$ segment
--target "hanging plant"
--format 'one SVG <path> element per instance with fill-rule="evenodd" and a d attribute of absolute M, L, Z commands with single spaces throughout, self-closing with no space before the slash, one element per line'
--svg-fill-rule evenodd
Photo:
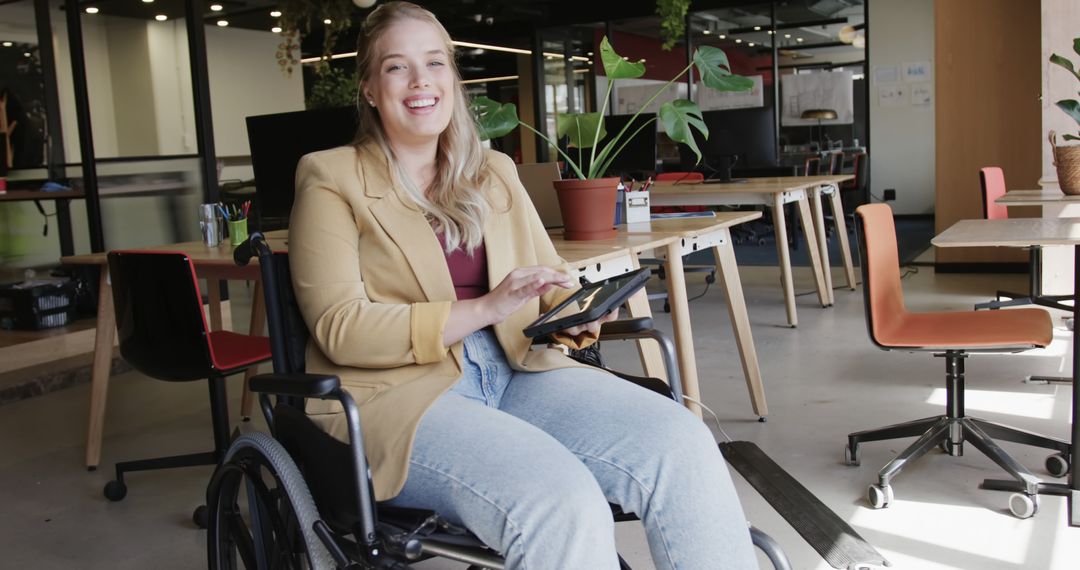
<path fill-rule="evenodd" d="M 669 50 L 684 36 L 685 32 L 686 17 L 691 1 L 687 0 L 656 0 L 656 12 L 660 17 L 661 35 L 663 39 L 662 49 Z"/>
<path fill-rule="evenodd" d="M 281 13 L 279 24 L 284 41 L 280 44 L 276 54 L 279 65 L 284 73 L 291 75 L 294 66 L 299 63 L 299 39 L 310 32 L 316 26 L 323 26 L 324 35 L 322 55 L 323 60 L 315 65 L 320 72 L 325 67 L 339 36 L 351 26 L 351 15 L 354 9 L 353 1 L 347 0 L 281 0 L 279 4 Z"/>

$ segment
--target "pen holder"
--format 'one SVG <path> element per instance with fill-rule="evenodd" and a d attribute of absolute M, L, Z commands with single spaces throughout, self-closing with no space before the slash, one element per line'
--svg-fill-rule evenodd
<path fill-rule="evenodd" d="M 199 211 L 199 223 L 204 245 L 208 247 L 216 247 L 222 242 L 223 228 L 223 218 L 220 213 L 218 204 L 212 203 L 200 204 Z"/>
<path fill-rule="evenodd" d="M 235 247 L 244 242 L 248 237 L 247 218 L 237 220 L 228 222 L 228 227 L 230 244 Z"/>

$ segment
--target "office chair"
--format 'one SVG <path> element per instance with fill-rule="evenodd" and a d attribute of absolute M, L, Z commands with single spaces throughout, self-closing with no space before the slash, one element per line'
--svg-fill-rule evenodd
<path fill-rule="evenodd" d="M 105 486 L 103 495 L 111 501 L 121 501 L 126 495 L 125 472 L 218 464 L 230 443 L 225 377 L 243 371 L 270 358 L 269 338 L 224 331 L 210 331 L 205 318 L 202 300 L 193 263 L 181 252 L 129 251 L 112 251 L 108 256 L 120 352 L 123 359 L 143 374 L 159 380 L 181 382 L 206 379 L 208 383 L 214 447 L 212 451 L 116 463 L 116 478 Z M 194 515 L 196 524 L 201 524 L 202 507 Z"/>
<path fill-rule="evenodd" d="M 1038 305 L 1072 312 L 1072 307 L 1062 303 L 1062 301 L 1073 300 L 1073 295 L 1042 295 L 1042 247 L 1038 245 L 1029 246 L 1029 292 L 1025 294 L 997 290 L 995 300 L 976 304 L 974 309 L 998 309 L 1002 307 L 1029 305 Z M 1000 167 L 985 167 L 980 169 L 981 192 L 983 201 L 983 218 L 988 219 L 1008 219 L 1008 207 L 995 202 L 1007 192 L 1003 171 Z M 1009 299 L 1004 302 L 1002 298 Z"/>
<path fill-rule="evenodd" d="M 803 173 L 806 176 L 819 175 L 821 167 L 821 158 L 818 156 L 807 157 L 804 164 Z"/>
<path fill-rule="evenodd" d="M 391 507 L 374 502 L 357 405 L 335 376 L 304 373 L 308 331 L 297 306 L 291 284 L 288 253 L 273 253 L 257 233 L 233 252 L 238 264 L 245 265 L 253 254 L 258 256 L 262 276 L 275 373 L 259 375 L 250 380 L 273 436 L 261 433 L 247 434 L 236 439 L 208 486 L 208 568 L 237 568 L 237 556 L 244 568 L 402 568 L 425 559 L 441 557 L 470 564 L 469 569 L 504 569 L 502 558 L 464 528 L 457 527 L 431 511 Z M 619 376 L 681 402 L 673 344 L 664 334 L 651 328 L 651 318 L 605 323 L 604 340 L 650 338 L 659 342 L 672 386 L 656 379 Z M 348 424 L 349 441 L 345 444 L 322 431 L 302 412 L 305 398 L 336 400 L 341 402 Z M 781 549 L 770 537 L 751 527 L 751 538 L 779 570 L 791 568 Z M 634 516 L 613 507 L 614 520 L 635 520 Z M 277 404 L 272 406 L 269 395 L 277 395 Z M 620 558 L 621 569 L 630 567 Z"/>
<path fill-rule="evenodd" d="M 841 173 L 845 154 L 841 151 L 833 151 L 829 153 L 829 163 L 827 169 L 827 174 L 835 175 Z"/>
<path fill-rule="evenodd" d="M 872 342 L 882 350 L 928 351 L 946 359 L 946 414 L 849 434 L 845 455 L 846 464 L 859 465 L 859 443 L 917 436 L 917 440 L 881 469 L 878 475 L 879 483 L 869 486 L 868 497 L 873 508 L 888 507 L 894 496 L 890 481 L 906 466 L 936 446 L 953 456 L 962 456 L 964 442 L 969 442 L 1009 473 L 1022 486 L 1023 492 L 1012 495 L 1009 500 L 1010 511 L 1019 518 L 1028 518 L 1038 511 L 1038 479 L 1002 449 L 992 438 L 1045 448 L 1057 451 L 1047 462 L 1048 469 L 1055 475 L 1065 475 L 1071 462 L 1069 444 L 1064 441 L 968 416 L 964 409 L 964 361 L 972 353 L 1011 353 L 1049 345 L 1053 336 L 1050 316 L 1044 309 L 1019 309 L 1004 311 L 908 312 L 904 304 L 892 210 L 885 204 L 861 205 L 856 211 L 856 230 L 861 262 L 867 330 Z"/>

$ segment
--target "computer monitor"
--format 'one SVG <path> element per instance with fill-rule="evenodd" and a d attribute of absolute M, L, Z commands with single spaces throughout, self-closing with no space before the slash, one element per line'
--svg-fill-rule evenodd
<path fill-rule="evenodd" d="M 273 114 L 247 117 L 246 121 L 256 192 L 254 208 L 256 229 L 263 230 L 285 227 L 293 204 L 296 167 L 301 157 L 309 153 L 350 143 L 355 136 L 359 121 L 356 107 L 344 107 Z"/>
<path fill-rule="evenodd" d="M 626 143 L 607 169 L 607 176 L 624 176 L 628 175 L 640 178 L 642 173 L 652 173 L 656 168 L 657 146 L 657 128 L 655 122 L 645 127 L 631 138 L 627 138 L 638 128 L 649 120 L 653 115 L 642 113 L 634 120 L 618 144 Z M 598 152 L 628 124 L 635 115 L 612 115 L 605 117 L 605 128 L 606 136 L 599 141 L 596 151 Z M 583 170 L 588 169 L 591 149 L 582 149 L 582 158 L 581 165 Z M 577 148 L 571 148 L 566 153 L 577 161 Z"/>
<path fill-rule="evenodd" d="M 692 131 L 703 156 L 702 160 L 706 167 L 716 170 L 719 178 L 728 178 L 732 167 L 767 167 L 777 165 L 776 143 L 773 110 L 768 106 L 742 109 L 705 111 L 702 115 L 709 132 L 707 141 L 696 130 Z M 679 145 L 680 159 L 684 166 L 691 166 L 696 160 L 696 155 L 685 145 Z"/>

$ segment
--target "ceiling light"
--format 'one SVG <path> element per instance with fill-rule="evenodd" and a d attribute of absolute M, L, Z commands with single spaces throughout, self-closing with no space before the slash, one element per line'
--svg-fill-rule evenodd
<path fill-rule="evenodd" d="M 773 35 L 775 32 L 772 30 L 768 30 L 767 33 L 769 35 Z"/>
<path fill-rule="evenodd" d="M 754 47 L 755 45 L 755 43 L 753 42 L 748 42 L 748 47 Z"/>
<path fill-rule="evenodd" d="M 230 23 L 226 20 L 218 20 L 217 22 L 217 26 L 222 27 L 227 27 Z"/>
<path fill-rule="evenodd" d="M 838 39 L 842 42 L 846 44 L 851 44 L 856 34 L 855 28 L 850 25 L 846 25 L 839 30 L 838 35 Z"/>
<path fill-rule="evenodd" d="M 271 17 L 276 18 L 282 17 L 280 16 L 283 14 L 279 11 L 275 10 L 270 12 Z"/>
<path fill-rule="evenodd" d="M 332 20 L 328 18 L 326 19 L 324 19 L 323 22 L 326 25 L 330 25 L 332 24 Z"/>
<path fill-rule="evenodd" d="M 85 12 L 88 14 L 96 14 L 99 12 L 99 8 L 90 6 L 92 7 L 86 7 Z"/>
<path fill-rule="evenodd" d="M 722 40 L 727 38 L 725 34 L 721 34 L 717 37 Z"/>
<path fill-rule="evenodd" d="M 738 44 L 742 43 L 742 40 L 740 39 L 735 39 L 735 42 Z"/>
<path fill-rule="evenodd" d="M 711 30 L 705 29 L 707 30 L 703 30 L 703 34 L 705 35 L 709 35 L 711 34 Z"/>
<path fill-rule="evenodd" d="M 760 31 L 762 29 L 761 26 L 755 26 L 752 28 L 756 31 Z"/>
<path fill-rule="evenodd" d="M 865 36 L 860 34 L 854 37 L 852 42 L 852 46 L 859 49 L 865 49 Z"/>
<path fill-rule="evenodd" d="M 796 41 L 801 43 L 802 42 L 804 41 L 803 38 L 799 37 L 800 38 L 796 38 Z"/>
<path fill-rule="evenodd" d="M 791 35 L 789 34 L 784 34 L 784 38 L 786 39 L 790 39 L 791 37 Z"/>
<path fill-rule="evenodd" d="M 9 41 L 5 41 L 3 42 L 2 43 L 3 47 L 11 47 L 13 46 L 13 42 Z"/>
<path fill-rule="evenodd" d="M 155 1 L 153 0 L 141 0 L 145 3 L 152 3 Z"/>
<path fill-rule="evenodd" d="M 272 33 L 280 33 L 282 32 L 282 28 L 277 26 L 275 26 L 271 28 Z"/>
<path fill-rule="evenodd" d="M 211 4 L 209 8 L 212 11 L 218 12 L 223 10 L 223 6 L 220 4 Z"/>
<path fill-rule="evenodd" d="M 24 52 L 24 54 L 23 55 L 28 58 L 32 57 L 32 54 L 29 52 Z"/>
<path fill-rule="evenodd" d="M 155 16 L 155 20 L 160 21 L 165 21 L 167 20 L 167 16 L 162 14 L 159 14 Z"/>
<path fill-rule="evenodd" d="M 520 77 L 516 75 L 511 75 L 509 76 L 503 76 L 475 79 L 463 80 L 459 82 L 462 84 L 471 84 L 492 82 L 505 81 L 515 80 Z"/>

